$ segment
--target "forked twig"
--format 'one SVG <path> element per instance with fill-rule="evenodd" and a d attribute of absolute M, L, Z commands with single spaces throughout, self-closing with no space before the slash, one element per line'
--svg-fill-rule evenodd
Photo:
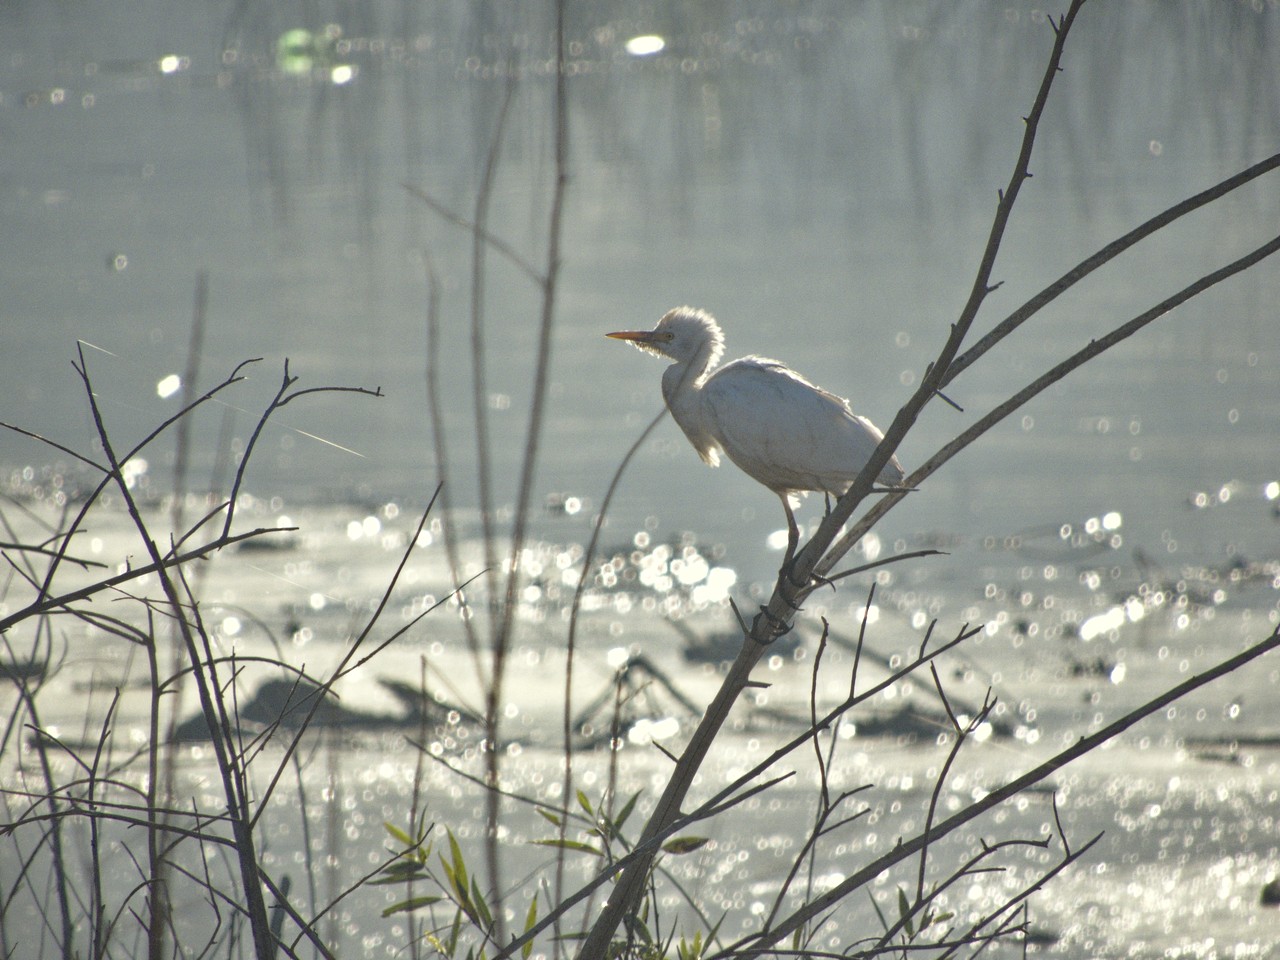
<path fill-rule="evenodd" d="M 1075 741 L 1072 745 L 938 824 L 929 837 L 919 835 L 898 845 L 890 852 L 851 874 L 819 897 L 799 909 L 771 930 L 748 938 L 740 944 L 754 950 L 765 950 L 780 942 L 887 869 L 918 853 L 927 840 L 949 834 L 989 810 L 1042 781 L 1063 767 L 1113 739 L 1143 719 L 1162 710 L 1193 691 L 1280 647 L 1280 626 L 1268 638 L 1167 690 L 1104 727 Z M 1075 851 L 1078 856 L 1084 849 Z"/>

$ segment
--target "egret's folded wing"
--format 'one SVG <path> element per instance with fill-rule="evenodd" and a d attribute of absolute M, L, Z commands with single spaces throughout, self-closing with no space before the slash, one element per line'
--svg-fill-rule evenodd
<path fill-rule="evenodd" d="M 750 357 L 722 367 L 703 386 L 704 403 L 726 454 L 744 471 L 773 490 L 824 490 L 839 494 L 868 460 L 882 436 L 868 420 L 852 414 L 845 400 L 819 388 L 776 361 Z"/>

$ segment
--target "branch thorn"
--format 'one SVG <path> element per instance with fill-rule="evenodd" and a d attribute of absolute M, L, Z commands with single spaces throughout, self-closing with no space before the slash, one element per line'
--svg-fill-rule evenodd
<path fill-rule="evenodd" d="M 964 412 L 963 407 L 950 398 L 939 389 L 934 388 L 934 393 L 949 405 L 959 412 Z"/>

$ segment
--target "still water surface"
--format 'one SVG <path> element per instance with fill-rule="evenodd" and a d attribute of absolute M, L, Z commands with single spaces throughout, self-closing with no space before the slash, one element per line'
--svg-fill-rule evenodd
<path fill-rule="evenodd" d="M 476 520 L 469 234 L 431 211 L 406 184 L 468 219 L 505 96 L 511 91 L 488 226 L 542 270 L 552 166 L 546 10 L 518 6 L 382 3 L 299 12 L 250 4 L 6 8 L 0 83 L 3 325 L 0 418 L 90 452 L 93 430 L 71 363 L 80 339 L 110 429 L 134 440 L 177 407 L 156 384 L 186 370 L 197 275 L 207 272 L 208 296 L 198 384 L 208 388 L 245 358 L 262 358 L 198 427 L 190 486 L 227 489 L 217 450 L 241 451 L 287 360 L 302 384 L 381 387 L 382 399 L 332 394 L 289 406 L 266 432 L 247 482 L 269 517 L 286 511 L 305 528 L 296 552 L 243 565 L 209 601 L 262 608 L 280 630 L 304 613 L 308 662 L 332 655 L 354 610 L 379 592 L 412 517 L 443 478 L 465 530 Z M 659 406 L 660 365 L 602 335 L 647 324 L 681 302 L 712 309 L 726 328 L 729 354 L 778 356 L 885 426 L 919 378 L 965 298 L 1052 39 L 1042 9 L 1028 4 L 888 3 L 586 8 L 571 11 L 570 178 L 543 454 L 536 480 L 538 554 L 517 640 L 524 669 L 558 665 L 566 584 L 544 574 L 578 558 L 614 468 Z M 930 480 L 877 529 L 881 550 L 939 546 L 950 552 L 881 577 L 881 644 L 886 656 L 911 649 L 927 621 L 991 623 L 954 676 L 976 700 L 989 682 L 1028 727 L 1071 738 L 1270 630 L 1278 619 L 1280 274 L 1269 261 L 1180 309 L 1044 394 Z M 1082 14 L 1053 95 L 978 329 L 986 329 L 1092 251 L 1178 200 L 1280 150 L 1280 26 L 1271 6 L 1094 2 Z M 1187 737 L 1277 733 L 1275 666 L 1263 661 L 1057 782 L 1067 827 L 1108 829 L 1107 848 L 1032 905 L 1037 927 L 1060 937 L 1053 956 L 1265 956 L 1280 921 L 1256 907 L 1258 887 L 1280 867 L 1272 815 L 1280 773 L 1274 747 L 1206 762 L 1186 748 Z M 678 671 L 678 637 L 656 614 L 686 615 L 702 633 L 729 628 L 725 591 L 749 606 L 778 563 L 776 499 L 731 468 L 709 473 L 668 421 L 638 454 L 611 509 L 605 547 L 661 568 L 642 587 L 607 594 L 590 613 L 582 699 L 609 677 L 609 650 L 629 646 Z M 963 413 L 935 403 L 899 452 L 909 468 L 1049 365 L 1198 277 L 1270 238 L 1280 217 L 1274 173 L 1180 223 L 1089 278 L 951 387 Z M 486 389 L 498 505 L 512 503 L 527 414 L 540 294 L 517 267 L 490 252 L 485 293 Z M 771 860 L 797 841 L 779 824 L 801 791 L 752 810 L 764 848 L 725 835 L 687 878 L 726 884 L 725 908 L 748 917 L 768 898 Z M 403 806 L 408 759 L 381 741 L 334 761 L 351 808 L 347 841 L 376 848 L 379 823 Z M 851 753 L 847 778 L 878 783 L 918 811 L 938 759 L 870 740 Z M 33 441 L 0 436 L 0 471 L 13 494 L 39 501 L 76 468 Z M 512 728 L 530 736 L 514 788 L 543 795 L 556 781 L 554 752 L 539 752 L 537 730 L 557 726 L 554 702 L 513 694 Z M 448 465 L 433 455 L 424 389 L 429 262 L 437 280 Z M 446 613 L 387 669 L 415 677 L 420 652 L 466 673 L 456 615 Z M 989 750 L 953 789 L 960 795 L 1022 768 L 1046 745 L 1023 740 Z M 397 944 L 371 907 L 345 913 L 340 936 L 390 956 Z M 817 600 L 813 610 L 852 632 L 867 582 Z M 405 615 L 449 589 L 444 559 L 425 555 Z M 779 701 L 805 696 L 809 665 L 784 659 L 770 667 Z M 172 445 L 151 448 L 141 485 L 169 490 Z M 385 698 L 372 674 L 350 684 L 349 699 L 376 707 Z M 661 53 L 632 57 L 624 43 L 643 33 L 665 38 Z M 770 743 L 745 734 L 719 777 Z M 682 575 L 656 550 L 695 546 Z M 902 823 L 860 837 L 867 850 L 889 843 Z M 687 692 L 702 703 L 714 678 L 694 673 Z M 455 782 L 440 778 L 440 795 L 470 811 Z M 319 39 L 299 52 L 286 33 L 299 28 Z M 106 552 L 129 541 L 107 521 Z M 1042 824 L 1043 806 L 1010 815 Z"/>

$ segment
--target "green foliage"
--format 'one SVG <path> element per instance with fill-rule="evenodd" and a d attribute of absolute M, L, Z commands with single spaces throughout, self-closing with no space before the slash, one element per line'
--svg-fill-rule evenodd
<path fill-rule="evenodd" d="M 709 838 L 694 836 L 675 837 L 662 845 L 662 850 L 675 855 L 682 855 L 694 852 L 709 842 Z"/>
<path fill-rule="evenodd" d="M 532 930 L 537 921 L 538 913 L 538 902 L 536 894 L 531 901 L 526 917 L 525 927 L 523 933 L 527 933 Z M 533 941 L 531 940 L 522 948 L 521 953 L 523 960 L 528 960 L 533 950 Z"/>
<path fill-rule="evenodd" d="M 705 946 L 701 931 L 697 931 L 691 941 L 682 936 L 677 946 L 677 960 L 703 960 Z"/>
<path fill-rule="evenodd" d="M 905 942 L 910 943 L 916 940 L 919 935 L 932 926 L 943 924 L 954 917 L 954 912 L 935 912 L 933 908 L 927 905 L 920 909 L 912 904 L 904 888 L 898 886 L 898 899 L 899 922 L 905 935 Z"/>
<path fill-rule="evenodd" d="M 416 837 L 388 822 L 384 822 L 384 828 L 402 849 L 396 855 L 395 859 L 380 870 L 376 879 L 370 881 L 370 885 L 411 885 L 416 883 L 435 882 L 428 868 L 433 845 L 426 840 L 431 828 L 419 832 Z M 439 895 L 411 895 L 383 909 L 381 915 L 385 918 L 396 914 L 412 912 L 431 906 L 446 899 Z"/>

